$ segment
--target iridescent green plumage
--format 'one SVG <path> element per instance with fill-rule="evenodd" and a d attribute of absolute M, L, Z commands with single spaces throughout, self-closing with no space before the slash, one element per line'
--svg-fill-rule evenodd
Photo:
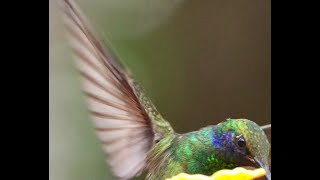
<path fill-rule="evenodd" d="M 266 136 L 260 127 L 254 122 L 244 119 L 230 119 L 215 126 L 209 126 L 194 132 L 183 134 L 176 134 L 169 123 L 163 118 L 138 84 L 133 79 L 126 69 L 119 63 L 119 59 L 99 41 L 75 5 L 68 0 L 63 0 L 62 7 L 65 17 L 65 23 L 68 30 L 75 54 L 89 108 L 97 134 L 102 143 L 103 149 L 107 156 L 107 160 L 114 175 L 120 179 L 130 179 L 138 175 L 145 169 L 149 170 L 148 179 L 164 179 L 182 173 L 210 175 L 218 170 L 226 168 L 233 168 L 237 166 L 244 166 L 263 167 L 268 171 L 268 161 L 270 146 Z M 272 177 L 269 172 L 268 178 Z"/>
<path fill-rule="evenodd" d="M 261 166 L 254 162 L 254 157 L 265 165 L 266 171 L 269 165 L 268 162 L 269 152 L 270 146 L 262 129 L 254 122 L 244 119 L 229 119 L 215 126 L 209 126 L 198 131 L 188 133 L 180 135 L 176 134 L 168 146 L 167 141 L 165 144 L 167 148 L 166 152 L 167 156 L 163 156 L 162 158 L 163 163 L 159 163 L 159 160 L 156 161 L 156 168 L 151 169 L 150 179 L 164 179 L 175 175 L 179 173 L 184 172 L 191 174 L 202 174 L 209 175 L 221 169 L 231 169 L 240 166 L 250 166 L 257 167 Z M 242 150 L 238 148 L 236 138 L 238 135 L 242 135 L 246 141 L 246 147 Z M 160 140 L 159 144 L 154 147 L 153 151 L 159 151 L 156 149 L 164 147 Z M 216 141 L 216 146 L 214 141 Z"/>

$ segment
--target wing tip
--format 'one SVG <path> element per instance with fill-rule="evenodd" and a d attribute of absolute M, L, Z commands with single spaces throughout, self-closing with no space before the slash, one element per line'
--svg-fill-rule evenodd
<path fill-rule="evenodd" d="M 261 126 L 261 129 L 265 130 L 271 128 L 271 124 L 266 124 L 268 125 Z"/>

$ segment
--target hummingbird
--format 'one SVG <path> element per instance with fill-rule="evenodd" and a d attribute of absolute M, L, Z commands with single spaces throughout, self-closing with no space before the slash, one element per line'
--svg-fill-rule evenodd
<path fill-rule="evenodd" d="M 176 133 L 168 121 L 163 118 L 146 94 L 143 88 L 136 82 L 128 69 L 123 65 L 118 57 L 112 52 L 111 48 L 103 44 L 78 7 L 76 3 L 70 0 L 59 0 L 65 25 L 73 52 L 74 57 L 81 79 L 84 94 L 97 136 L 101 142 L 102 148 L 106 155 L 106 161 L 115 177 L 122 180 L 132 179 L 146 170 L 148 171 L 147 179 L 154 180 L 169 178 L 180 173 L 211 175 L 218 170 L 239 167 L 264 168 L 266 172 L 266 178 L 271 180 L 270 161 L 270 144 L 267 137 L 271 138 L 271 124 L 263 127 L 248 119 L 227 119 L 216 125 L 210 125 L 199 130 L 183 134 Z"/>

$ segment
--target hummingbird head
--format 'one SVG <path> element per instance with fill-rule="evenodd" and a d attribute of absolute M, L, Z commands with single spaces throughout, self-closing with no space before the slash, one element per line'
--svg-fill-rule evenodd
<path fill-rule="evenodd" d="M 264 168 L 266 172 L 267 179 L 271 179 L 271 173 L 269 169 L 269 165 L 270 145 L 268 141 L 267 137 L 262 129 L 257 124 L 252 121 L 245 119 L 228 119 L 225 121 L 220 123 L 216 126 L 214 126 L 212 137 L 212 144 L 216 150 L 217 156 L 224 158 L 228 162 L 232 163 L 236 166 L 244 166 L 258 168 Z"/>

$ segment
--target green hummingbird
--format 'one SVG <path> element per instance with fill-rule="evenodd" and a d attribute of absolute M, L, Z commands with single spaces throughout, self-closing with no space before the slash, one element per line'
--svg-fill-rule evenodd
<path fill-rule="evenodd" d="M 271 179 L 270 164 L 270 144 L 264 130 L 268 130 L 270 135 L 271 124 L 262 128 L 252 121 L 245 119 L 228 119 L 216 125 L 208 126 L 197 131 L 181 134 L 175 132 L 168 121 L 163 118 L 138 84 L 134 80 L 129 72 L 120 62 L 113 52 L 100 42 L 93 30 L 75 3 L 68 0 L 61 0 L 60 4 L 62 8 L 66 27 L 83 84 L 83 89 L 98 138 L 101 140 L 103 149 L 107 156 L 107 161 L 114 175 L 119 179 L 131 179 L 138 175 L 145 170 L 148 170 L 147 179 L 165 179 L 181 173 L 212 175 L 216 171 L 223 169 L 231 169 L 239 166 L 243 166 L 256 168 L 261 167 L 265 169 L 267 179 Z"/>

